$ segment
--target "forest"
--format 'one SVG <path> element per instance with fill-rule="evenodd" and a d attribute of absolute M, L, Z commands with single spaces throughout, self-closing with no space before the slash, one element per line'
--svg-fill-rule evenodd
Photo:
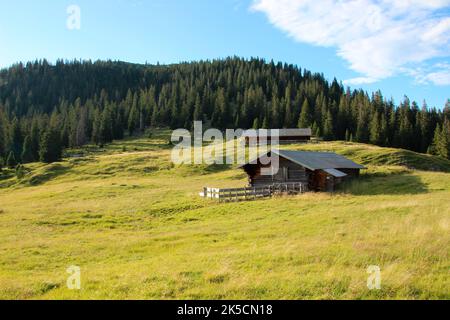
<path fill-rule="evenodd" d="M 134 64 L 116 61 L 57 61 L 54 65 L 45 60 L 16 64 L 0 71 L 0 169 L 4 166 L 13 168 L 20 164 L 37 161 L 54 162 L 61 159 L 64 149 L 77 147 L 90 143 L 100 146 L 127 136 L 140 135 L 148 128 L 191 128 L 194 120 L 204 120 L 204 127 L 227 128 L 278 128 L 311 127 L 315 136 L 328 140 L 344 140 L 405 149 L 450 158 L 450 99 L 443 108 L 430 107 L 424 102 L 420 104 L 405 97 L 398 104 L 378 91 L 370 94 L 362 90 L 350 90 L 335 79 L 330 82 L 321 73 L 313 73 L 297 66 L 256 59 L 231 58 L 166 65 Z"/>

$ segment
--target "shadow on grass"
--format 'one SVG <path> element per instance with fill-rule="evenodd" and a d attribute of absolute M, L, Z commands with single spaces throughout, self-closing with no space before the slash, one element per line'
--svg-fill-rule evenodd
<path fill-rule="evenodd" d="M 377 173 L 373 174 L 368 174 L 364 175 L 359 178 L 355 178 L 342 184 L 340 187 L 340 192 L 349 194 L 358 195 L 410 195 L 427 193 L 429 188 L 421 181 L 420 177 L 414 175 L 409 173 L 403 173 L 386 175 Z"/>
<path fill-rule="evenodd" d="M 21 183 L 25 183 L 33 186 L 40 185 L 46 182 L 66 173 L 70 170 L 70 167 L 64 165 L 60 163 L 53 163 L 46 166 L 34 173 L 30 176 L 22 180 Z"/>

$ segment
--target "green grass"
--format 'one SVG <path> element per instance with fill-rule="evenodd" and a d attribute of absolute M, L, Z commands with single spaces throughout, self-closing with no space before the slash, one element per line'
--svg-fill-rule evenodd
<path fill-rule="evenodd" d="M 72 150 L 67 154 L 84 156 L 49 165 L 35 163 L 26 166 L 28 173 L 20 180 L 5 172 L 0 182 L 0 299 L 218 299 L 231 298 L 267 299 L 271 298 L 302 299 L 450 299 L 449 260 L 450 186 L 449 161 L 401 150 L 338 142 L 309 145 L 285 146 L 290 149 L 333 150 L 364 164 L 369 168 L 360 179 L 347 184 L 336 194 L 309 193 L 302 195 L 239 203 L 220 203 L 202 199 L 197 195 L 203 186 L 222 187 L 244 186 L 247 178 L 241 170 L 228 167 L 206 166 L 175 166 L 170 164 L 170 150 L 165 133 L 154 133 L 152 137 L 116 142 L 101 150 L 94 147 Z M 82 291 L 68 290 L 66 286 L 67 268 L 73 264 L 81 267 Z M 366 268 L 370 265 L 381 266 L 382 290 L 368 291 Z"/>

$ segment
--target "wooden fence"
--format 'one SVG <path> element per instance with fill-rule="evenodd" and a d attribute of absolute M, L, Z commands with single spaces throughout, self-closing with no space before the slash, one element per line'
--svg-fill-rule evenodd
<path fill-rule="evenodd" d="M 203 191 L 200 194 L 201 197 L 212 199 L 218 199 L 219 202 L 224 201 L 241 201 L 252 200 L 260 198 L 269 197 L 275 194 L 300 194 L 308 191 L 307 184 L 301 183 L 281 183 L 258 187 L 234 188 L 223 189 L 217 188 L 211 188 L 205 187 Z"/>

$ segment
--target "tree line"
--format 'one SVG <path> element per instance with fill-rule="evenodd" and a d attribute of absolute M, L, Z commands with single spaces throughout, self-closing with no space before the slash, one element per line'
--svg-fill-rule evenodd
<path fill-rule="evenodd" d="M 386 99 L 380 91 L 370 94 L 362 90 L 351 90 L 335 80 L 328 82 L 323 75 L 304 70 L 294 65 L 270 62 L 255 58 L 248 60 L 235 57 L 225 59 L 166 65 L 142 65 L 108 61 L 58 61 L 52 65 L 45 60 L 16 64 L 0 71 L 0 165 L 13 166 L 34 161 L 52 162 L 60 160 L 64 148 L 77 147 L 89 143 L 101 145 L 128 135 L 138 134 L 149 127 L 191 128 L 193 120 L 203 120 L 207 126 L 221 129 L 230 128 L 274 128 L 311 127 L 314 134 L 327 140 L 345 140 L 406 149 L 424 153 L 429 153 L 450 158 L 450 101 L 441 109 L 427 107 L 425 101 L 421 106 L 405 97 L 397 106 L 392 99 Z"/>

